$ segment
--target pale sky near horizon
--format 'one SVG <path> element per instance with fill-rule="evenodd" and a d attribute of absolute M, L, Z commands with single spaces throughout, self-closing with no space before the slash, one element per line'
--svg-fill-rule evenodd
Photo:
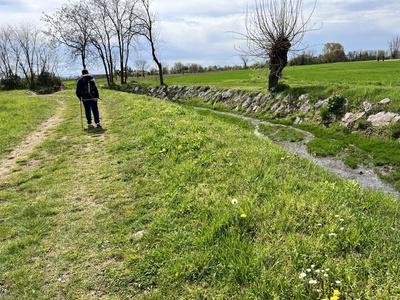
<path fill-rule="evenodd" d="M 244 25 L 247 6 L 252 4 L 255 0 L 153 0 L 152 9 L 159 16 L 162 35 L 166 42 L 160 54 L 161 60 L 171 67 L 175 62 L 190 63 L 198 63 L 204 66 L 215 65 L 219 66 L 241 64 L 240 53 L 234 48 L 240 44 L 231 32 L 244 32 Z M 343 45 L 346 53 L 357 50 L 387 50 L 389 40 L 400 33 L 400 0 L 318 0 L 311 20 L 319 30 L 308 32 L 302 41 L 311 47 L 307 50 L 314 51 L 319 54 L 324 44 L 330 42 L 336 42 Z M 40 26 L 45 25 L 40 20 L 42 13 L 52 14 L 68 0 L 55 0 L 51 1 L 43 0 L 0 0 L 0 27 L 5 24 L 13 24 L 25 21 L 36 23 Z M 314 1 L 304 0 L 304 16 L 308 15 Z"/>

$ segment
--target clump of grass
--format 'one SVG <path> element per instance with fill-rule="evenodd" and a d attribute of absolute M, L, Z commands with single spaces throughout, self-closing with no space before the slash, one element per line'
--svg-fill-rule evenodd
<path fill-rule="evenodd" d="M 298 142 L 303 140 L 304 139 L 304 135 L 295 129 L 288 127 L 278 126 L 280 125 L 272 126 L 268 125 L 260 124 L 259 129 L 260 132 L 269 138 L 274 141 L 281 142 L 285 141 L 294 142 Z"/>

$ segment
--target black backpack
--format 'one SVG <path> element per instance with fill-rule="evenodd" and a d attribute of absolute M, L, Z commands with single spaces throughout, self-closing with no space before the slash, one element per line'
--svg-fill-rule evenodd
<path fill-rule="evenodd" d="M 90 99 L 95 97 L 97 87 L 96 86 L 93 78 L 89 76 L 86 76 L 82 78 L 82 85 L 81 94 L 81 98 L 86 99 Z"/>

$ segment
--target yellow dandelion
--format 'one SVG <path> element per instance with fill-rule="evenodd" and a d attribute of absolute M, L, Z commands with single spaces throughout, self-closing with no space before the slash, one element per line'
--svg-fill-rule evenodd
<path fill-rule="evenodd" d="M 335 289 L 333 293 L 334 296 L 340 296 L 341 294 L 339 290 Z"/>
<path fill-rule="evenodd" d="M 330 300 L 339 300 L 339 297 L 337 296 L 332 296 L 331 295 Z"/>
<path fill-rule="evenodd" d="M 165 148 L 163 148 L 158 152 L 163 153 L 167 151 Z"/>
<path fill-rule="evenodd" d="M 179 150 L 183 148 L 182 145 L 178 145 L 177 148 L 178 150 L 179 148 Z"/>
<path fill-rule="evenodd" d="M 243 213 L 239 216 L 242 218 L 246 218 L 248 216 L 244 213 Z"/>

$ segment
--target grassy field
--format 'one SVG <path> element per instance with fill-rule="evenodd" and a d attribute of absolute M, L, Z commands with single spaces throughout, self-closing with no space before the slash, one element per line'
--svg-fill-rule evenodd
<path fill-rule="evenodd" d="M 5 299 L 396 299 L 400 297 L 400 267 L 399 202 L 394 198 L 372 191 L 365 191 L 352 181 L 341 180 L 307 161 L 290 155 L 268 140 L 255 136 L 251 125 L 244 121 L 210 114 L 202 114 L 179 105 L 147 97 L 102 90 L 100 108 L 104 130 L 81 131 L 79 104 L 72 89 L 49 96 L 39 96 L 26 99 L 49 108 L 49 100 L 65 105 L 62 115 L 63 119 L 34 152 L 27 155 L 26 160 L 36 160 L 34 165 L 25 164 L 16 169 L 9 177 L 0 179 L 0 298 Z M 35 116 L 18 114 L 13 119 L 5 118 L 5 129 L 26 121 L 32 124 L 55 111 L 52 103 L 51 108 L 40 110 Z M 20 92 L 0 93 L 2 100 L 20 97 Z M 18 109 L 19 102 L 9 101 L 8 114 Z M 33 128 L 19 129 L 21 139 Z M 1 131 L 2 142 L 12 138 Z M 16 139 L 8 145 L 16 145 Z"/>
<path fill-rule="evenodd" d="M 348 110 L 360 111 L 363 102 L 368 101 L 373 104 L 385 98 L 391 98 L 390 104 L 380 108 L 387 111 L 400 112 L 400 61 L 396 60 L 376 61 L 285 67 L 281 83 L 287 86 L 283 93 L 298 96 L 309 92 L 311 102 L 315 103 L 319 100 L 328 98 L 333 94 L 343 94 L 348 100 Z M 398 123 L 384 128 L 370 128 L 361 133 L 349 132 L 342 127 L 333 125 L 327 129 L 313 123 L 296 126 L 313 134 L 318 138 L 307 144 L 309 152 L 321 156 L 332 156 L 343 160 L 345 164 L 353 168 L 365 165 L 373 167 L 382 179 L 393 185 L 396 189 L 400 191 L 400 150 L 398 139 L 400 132 L 400 127 Z M 234 89 L 250 91 L 266 91 L 267 72 L 263 70 L 247 69 L 249 70 L 241 70 L 200 74 L 166 75 L 165 82 L 170 85 L 202 85 L 216 87 L 222 89 Z M 220 103 L 215 107 L 198 100 L 189 101 L 185 100 L 185 104 L 200 106 L 204 106 L 215 109 L 224 109 L 224 105 Z M 261 112 L 255 116 L 269 121 L 293 125 L 290 120 L 275 120 Z M 154 85 L 158 82 L 154 77 L 145 79 L 141 78 L 140 83 Z M 273 129 L 264 129 L 266 135 Z"/>
<path fill-rule="evenodd" d="M 327 64 L 304 66 L 289 66 L 284 69 L 281 82 L 291 87 L 286 91 L 298 96 L 305 93 L 309 93 L 312 99 L 318 100 L 327 98 L 334 93 L 341 93 L 349 99 L 349 103 L 353 106 L 357 106 L 366 100 L 375 103 L 385 98 L 390 98 L 392 102 L 389 107 L 390 110 L 396 111 L 400 110 L 400 61 L 396 60 L 378 62 L 374 61 L 364 62 L 342 63 Z M 267 92 L 267 70 L 257 69 L 250 69 L 246 70 L 227 71 L 197 74 L 173 75 L 165 75 L 165 83 L 168 85 L 199 85 L 212 86 L 223 89 L 228 88 L 250 91 L 260 91 Z M 142 78 L 138 79 L 140 82 L 152 85 L 158 85 L 157 78 L 151 76 L 144 79 Z"/>
<path fill-rule="evenodd" d="M 36 97 L 28 96 L 28 91 L 19 91 L 17 92 L 0 92 L 0 155 L 10 152 L 16 144 L 19 141 L 30 131 L 34 129 L 39 124 L 48 118 L 58 103 L 50 96 Z"/>

